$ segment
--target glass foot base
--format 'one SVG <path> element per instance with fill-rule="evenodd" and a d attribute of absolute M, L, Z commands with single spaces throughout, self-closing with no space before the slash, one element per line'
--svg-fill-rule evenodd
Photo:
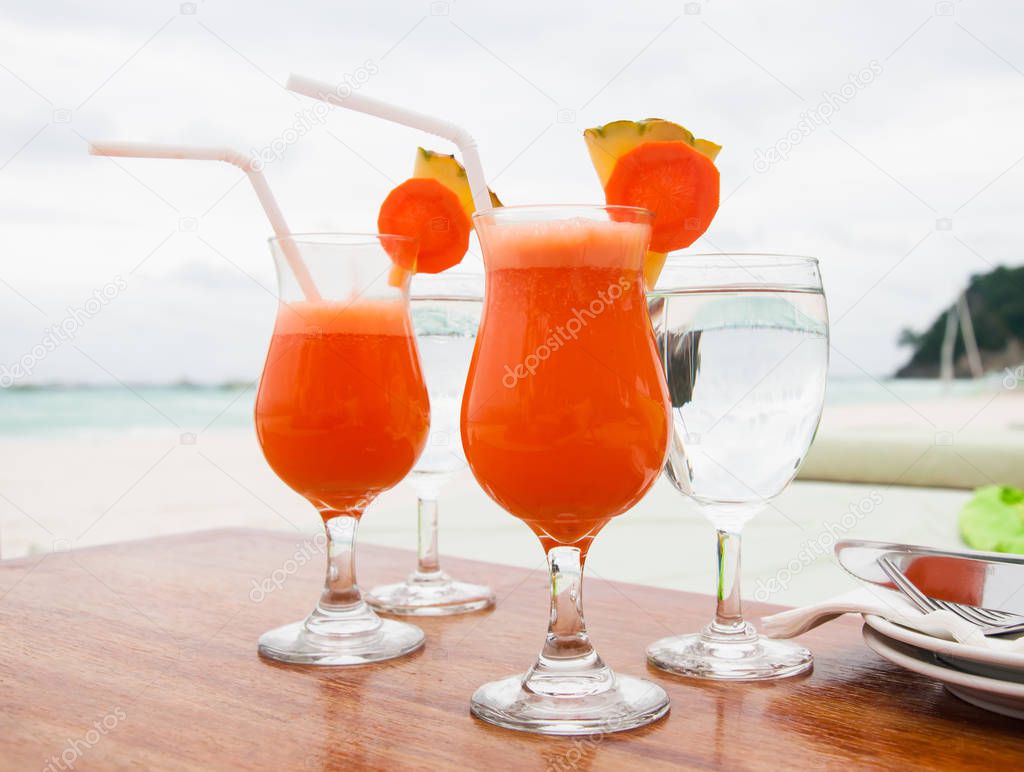
<path fill-rule="evenodd" d="M 597 694 L 565 696 L 554 696 L 527 691 L 523 687 L 523 676 L 514 676 L 480 686 L 472 697 L 471 710 L 473 715 L 489 723 L 514 730 L 551 735 L 590 735 L 624 731 L 640 727 L 662 718 L 669 710 L 669 697 L 663 689 L 652 682 L 629 676 L 616 676 L 612 688 Z"/>
<path fill-rule="evenodd" d="M 446 577 L 436 581 L 419 581 L 411 579 L 404 582 L 376 587 L 364 594 L 365 601 L 377 611 L 400 615 L 423 616 L 443 616 L 469 613 L 489 608 L 495 605 L 495 595 L 489 587 L 452 580 Z"/>
<path fill-rule="evenodd" d="M 371 632 L 355 635 L 327 635 L 309 632 L 305 620 L 271 630 L 259 638 L 258 651 L 261 656 L 284 663 L 324 666 L 357 666 L 391 659 L 409 654 L 420 648 L 424 642 L 424 632 L 414 625 L 392 620 L 380 620 L 380 626 Z"/>
<path fill-rule="evenodd" d="M 751 630 L 750 638 L 733 641 L 716 640 L 706 633 L 694 634 L 664 638 L 653 643 L 647 648 L 647 658 L 650 665 L 673 674 L 715 680 L 767 680 L 793 676 L 811 669 L 814 660 L 811 652 L 805 648 L 790 642 L 771 639 L 758 635 Z"/>

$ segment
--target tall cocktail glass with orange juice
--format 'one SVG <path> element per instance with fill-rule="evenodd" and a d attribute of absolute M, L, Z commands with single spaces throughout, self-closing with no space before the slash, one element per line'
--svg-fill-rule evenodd
<path fill-rule="evenodd" d="M 330 665 L 362 664 L 408 654 L 423 644 L 423 631 L 412 625 L 380 619 L 362 599 L 354 571 L 354 539 L 359 518 L 378 494 L 394 486 L 410 471 L 424 446 L 429 427 L 429 405 L 408 310 L 408 270 L 415 260 L 415 240 L 383 235 L 328 234 L 293 238 L 322 298 L 312 301 L 303 299 L 285 262 L 279 239 L 271 242 L 278 269 L 281 302 L 256 401 L 256 428 L 264 455 L 277 476 L 316 507 L 324 521 L 326 538 L 316 543 L 329 554 L 325 586 L 315 610 L 305 620 L 270 631 L 259 638 L 260 655 L 291 663 Z"/>
<path fill-rule="evenodd" d="M 645 303 L 641 264 L 650 239 L 650 213 L 630 207 L 553 207 L 494 208 L 475 216 L 487 273 L 484 311 L 463 402 L 462 431 L 467 458 L 480 485 L 500 505 L 530 526 L 546 549 L 552 580 L 552 605 L 549 631 L 540 657 L 527 673 L 480 686 L 472 700 L 472 713 L 487 721 L 514 729 L 552 734 L 586 734 L 630 729 L 658 719 L 668 710 L 668 697 L 660 687 L 641 679 L 613 674 L 591 646 L 582 615 L 581 584 L 583 566 L 590 543 L 608 520 L 632 507 L 654 483 L 666 459 L 670 432 L 669 400 Z"/>

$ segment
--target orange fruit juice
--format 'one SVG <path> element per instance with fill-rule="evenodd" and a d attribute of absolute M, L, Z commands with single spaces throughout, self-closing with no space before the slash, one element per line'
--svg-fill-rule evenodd
<path fill-rule="evenodd" d="M 647 224 L 569 219 L 550 222 L 496 223 L 479 228 L 487 266 L 485 306 L 468 378 L 462 413 L 463 441 L 470 466 L 484 490 L 509 512 L 525 521 L 546 545 L 577 544 L 585 551 L 591 539 L 610 518 L 631 508 L 652 485 L 665 463 L 670 433 L 669 402 L 646 305 L 641 268 L 650 232 Z"/>
<path fill-rule="evenodd" d="M 356 300 L 352 302 L 298 302 L 281 304 L 257 398 L 255 416 L 258 436 L 267 461 L 281 480 L 316 505 L 325 519 L 341 514 L 358 516 L 376 495 L 398 483 L 410 470 L 424 447 L 429 427 L 429 404 L 405 303 L 400 300 Z"/>

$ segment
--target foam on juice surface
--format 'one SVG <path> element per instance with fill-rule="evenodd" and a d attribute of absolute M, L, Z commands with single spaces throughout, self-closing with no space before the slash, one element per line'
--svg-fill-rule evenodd
<path fill-rule="evenodd" d="M 410 329 L 405 302 L 401 299 L 356 298 L 346 301 L 299 301 L 281 304 L 274 330 L 275 335 L 300 334 L 410 335 Z"/>
<path fill-rule="evenodd" d="M 642 270 L 644 257 L 650 238 L 650 225 L 645 223 L 598 221 L 581 218 L 570 218 L 561 220 L 534 222 L 511 222 L 493 221 L 479 226 L 478 231 L 485 250 L 485 261 L 491 270 L 514 268 L 599 267 Z"/>

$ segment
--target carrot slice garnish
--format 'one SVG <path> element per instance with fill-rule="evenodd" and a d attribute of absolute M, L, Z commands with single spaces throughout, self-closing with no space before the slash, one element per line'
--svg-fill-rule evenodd
<path fill-rule="evenodd" d="M 378 232 L 415 237 L 420 242 L 416 265 L 416 272 L 437 273 L 459 263 L 468 250 L 471 223 L 455 193 L 435 179 L 411 178 L 393 189 L 381 206 L 378 218 Z"/>
<path fill-rule="evenodd" d="M 650 249 L 654 252 L 665 252 L 688 247 L 707 230 L 719 206 L 719 172 L 709 158 L 684 141 L 652 141 L 642 143 L 619 158 L 605 187 L 606 202 L 611 205 L 627 205 L 647 208 L 655 214 Z"/>

